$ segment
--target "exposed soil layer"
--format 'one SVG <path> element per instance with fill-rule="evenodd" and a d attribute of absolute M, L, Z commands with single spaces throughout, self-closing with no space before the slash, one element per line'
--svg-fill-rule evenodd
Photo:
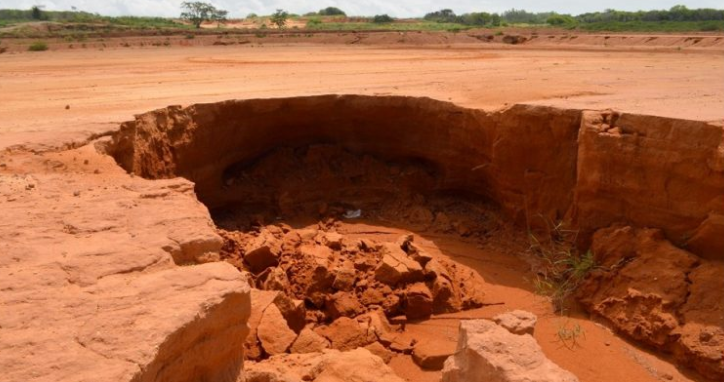
<path fill-rule="evenodd" d="M 249 196 L 235 192 L 227 172 L 234 165 L 253 161 L 279 146 L 297 148 L 317 143 L 336 144 L 351 152 L 367 154 L 382 160 L 417 160 L 436 172 L 435 181 L 425 186 L 432 190 L 462 191 L 494 202 L 509 219 L 524 227 L 546 227 L 549 223 L 568 219 L 581 231 L 584 245 L 596 230 L 617 223 L 662 229 L 670 240 L 705 258 L 722 260 L 724 238 L 717 234 L 724 214 L 724 134 L 721 126 L 709 123 L 608 112 L 563 110 L 547 107 L 517 106 L 495 113 L 463 108 L 426 98 L 347 96 L 321 96 L 281 99 L 235 101 L 162 109 L 139 116 L 135 121 L 124 123 L 108 150 L 125 170 L 149 178 L 183 176 L 195 182 L 197 195 L 210 209 L 231 204 Z"/>
<path fill-rule="evenodd" d="M 375 304 L 389 316 L 409 313 L 409 295 L 432 297 L 436 278 L 425 279 L 424 262 L 415 259 L 419 251 L 404 239 L 392 246 L 354 241 L 337 235 L 335 219 L 355 216 L 358 210 L 388 224 L 420 224 L 421 231 L 443 229 L 462 236 L 484 237 L 503 225 L 536 230 L 564 220 L 579 233 L 579 247 L 592 248 L 601 266 L 583 285 L 583 306 L 631 338 L 673 354 L 682 365 L 691 366 L 707 377 L 719 379 L 724 375 L 721 334 L 722 299 L 697 294 L 708 275 L 716 275 L 724 250 L 724 151 L 722 126 L 709 123 L 599 111 L 563 110 L 545 107 L 517 106 L 493 114 L 423 98 L 347 96 L 322 96 L 299 98 L 237 101 L 156 110 L 124 124 L 106 149 L 125 170 L 149 178 L 185 177 L 195 182 L 198 198 L 211 208 L 226 240 L 224 256 L 238 267 L 253 273 L 252 283 L 263 289 L 280 290 L 291 300 L 305 301 L 304 324 L 292 325 L 300 333 L 308 325 L 323 338 L 326 326 L 352 325 L 351 318 L 371 313 Z M 392 252 L 412 261 L 406 269 L 421 267 L 420 280 L 383 282 L 378 268 Z M 657 245 L 632 251 L 640 236 L 609 237 L 613 225 L 658 228 Z M 290 349 L 297 332 L 284 338 L 269 338 L 260 326 L 258 358 Z M 365 305 L 364 293 L 387 289 L 403 303 L 396 305 L 384 299 Z M 640 260 L 653 273 L 672 274 L 677 283 L 648 279 L 649 272 L 636 271 Z M 304 232 L 293 228 L 297 220 L 321 219 L 316 231 Z M 284 316 L 279 307 L 269 310 L 270 320 Z M 659 257 L 675 251 L 678 260 L 662 261 Z M 179 264 L 210 259 L 174 258 Z M 452 296 L 464 300 L 470 293 L 458 290 Z M 348 279 L 334 287 L 338 275 Z M 280 219 L 287 224 L 268 225 Z M 609 251 L 620 239 L 622 246 Z"/>

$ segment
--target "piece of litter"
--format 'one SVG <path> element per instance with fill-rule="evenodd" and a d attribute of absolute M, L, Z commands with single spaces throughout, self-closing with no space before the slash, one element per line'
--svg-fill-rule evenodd
<path fill-rule="evenodd" d="M 356 209 L 358 210 L 349 210 L 342 216 L 345 218 L 349 219 L 353 219 L 361 217 L 361 209 Z"/>

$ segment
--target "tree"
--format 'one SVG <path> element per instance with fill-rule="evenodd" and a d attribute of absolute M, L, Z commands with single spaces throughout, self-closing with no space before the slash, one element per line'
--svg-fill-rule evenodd
<path fill-rule="evenodd" d="M 37 20 L 41 20 L 43 17 L 41 7 L 36 5 L 31 8 L 31 15 L 32 19 Z"/>
<path fill-rule="evenodd" d="M 271 15 L 270 20 L 271 23 L 277 26 L 278 29 L 283 29 L 286 24 L 287 20 L 289 17 L 289 13 L 281 9 L 277 9 L 275 13 Z"/>
<path fill-rule="evenodd" d="M 429 13 L 424 16 L 424 19 L 430 21 L 435 21 L 441 23 L 452 23 L 457 21 L 457 17 L 453 10 L 449 9 L 443 9 L 438 11 Z"/>
<path fill-rule="evenodd" d="M 336 7 L 330 7 L 332 6 L 322 9 L 318 12 L 318 15 L 323 16 L 346 16 L 346 13 L 340 9 Z"/>
<path fill-rule="evenodd" d="M 225 20 L 228 13 L 227 11 L 218 9 L 211 4 L 198 1 L 193 2 L 184 2 L 180 5 L 183 11 L 180 18 L 188 20 L 197 28 L 200 28 L 201 24 L 206 21 L 221 21 Z"/>

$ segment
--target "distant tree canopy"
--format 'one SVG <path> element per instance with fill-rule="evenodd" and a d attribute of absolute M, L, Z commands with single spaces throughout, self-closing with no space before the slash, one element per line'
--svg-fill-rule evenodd
<path fill-rule="evenodd" d="M 724 10 L 710 9 L 690 9 L 682 5 L 677 5 L 668 10 L 659 10 L 631 12 L 608 9 L 602 12 L 587 13 L 576 16 L 551 12 L 530 12 L 520 9 L 511 9 L 499 15 L 495 13 L 477 12 L 456 15 L 452 9 L 444 9 L 424 15 L 425 20 L 443 23 L 456 23 L 473 26 L 498 26 L 502 21 L 513 24 L 543 24 L 547 23 L 551 25 L 572 25 L 578 23 L 615 22 L 644 21 L 715 21 L 724 20 Z"/>
<path fill-rule="evenodd" d="M 193 24 L 196 28 L 200 28 L 202 23 L 208 21 L 221 21 L 225 20 L 228 13 L 227 11 L 218 9 L 211 4 L 198 1 L 194 2 L 184 2 L 180 5 L 183 11 L 181 14 L 181 18 L 187 20 Z"/>
<path fill-rule="evenodd" d="M 438 11 L 426 14 L 423 18 L 428 21 L 433 21 L 441 23 L 457 23 L 472 26 L 483 26 L 487 25 L 496 26 L 500 25 L 500 15 L 493 13 L 493 14 L 485 12 L 473 12 L 460 15 L 456 15 L 454 11 L 450 9 L 443 9 Z"/>
<path fill-rule="evenodd" d="M 576 19 L 583 23 L 606 22 L 650 21 L 719 21 L 724 20 L 724 10 L 710 9 L 705 8 L 701 9 L 689 9 L 683 5 L 678 5 L 666 10 L 638 11 L 637 12 L 619 11 L 610 9 L 600 12 L 587 13 L 576 16 Z"/>
<path fill-rule="evenodd" d="M 502 13 L 501 18 L 509 23 L 522 24 L 542 24 L 546 23 L 547 19 L 555 13 L 549 12 L 534 13 L 523 10 L 512 9 Z"/>
<path fill-rule="evenodd" d="M 317 12 L 317 15 L 324 16 L 346 16 L 346 13 L 340 9 L 339 8 L 330 6 L 331 7 L 324 8 Z"/>
<path fill-rule="evenodd" d="M 394 18 L 393 18 L 386 14 L 381 14 L 383 15 L 375 15 L 372 20 L 374 24 L 375 23 L 390 23 L 394 21 Z"/>
<path fill-rule="evenodd" d="M 429 13 L 422 18 L 429 21 L 434 21 L 442 23 L 450 23 L 457 22 L 457 16 L 453 10 L 449 9 L 443 9 L 438 11 Z"/>

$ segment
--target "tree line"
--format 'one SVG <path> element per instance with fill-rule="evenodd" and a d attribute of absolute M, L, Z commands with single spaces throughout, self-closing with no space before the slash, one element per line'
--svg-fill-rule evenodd
<path fill-rule="evenodd" d="M 425 14 L 423 20 L 434 22 L 460 24 L 470 26 L 498 26 L 506 24 L 539 24 L 566 25 L 621 22 L 675 22 L 724 21 L 724 10 L 707 8 L 690 9 L 683 5 L 677 5 L 667 10 L 633 11 L 622 11 L 607 9 L 601 12 L 591 12 L 578 15 L 560 14 L 553 12 L 530 12 L 520 9 L 511 9 L 502 13 L 472 12 L 458 15 L 451 9 L 443 9 Z M 82 22 L 98 19 L 99 15 L 75 10 L 47 12 L 37 5 L 28 10 L 0 9 L 0 20 L 41 20 Z M 192 25 L 199 27 L 204 21 L 224 21 L 227 16 L 227 11 L 216 8 L 209 3 L 198 1 L 182 2 L 182 11 L 181 18 L 188 20 Z M 336 7 L 327 7 L 315 12 L 306 13 L 305 16 L 347 16 L 344 11 Z M 292 15 L 282 10 L 277 10 L 272 16 L 272 23 L 280 27 L 284 26 L 286 19 Z M 393 22 L 393 18 L 386 15 L 379 15 L 369 20 L 375 22 Z"/>
<path fill-rule="evenodd" d="M 724 10 L 706 8 L 698 9 L 690 9 L 683 5 L 678 5 L 666 10 L 637 11 L 633 12 L 610 9 L 600 12 L 585 13 L 575 16 L 567 14 L 560 14 L 553 12 L 529 12 L 524 10 L 514 9 L 506 11 L 501 14 L 482 12 L 474 12 L 458 15 L 450 9 L 444 9 L 426 14 L 422 19 L 443 23 L 455 23 L 474 26 L 498 26 L 503 22 L 511 24 L 546 24 L 558 25 L 565 24 L 611 22 L 646 22 L 669 21 L 719 21 L 724 20 Z"/>

